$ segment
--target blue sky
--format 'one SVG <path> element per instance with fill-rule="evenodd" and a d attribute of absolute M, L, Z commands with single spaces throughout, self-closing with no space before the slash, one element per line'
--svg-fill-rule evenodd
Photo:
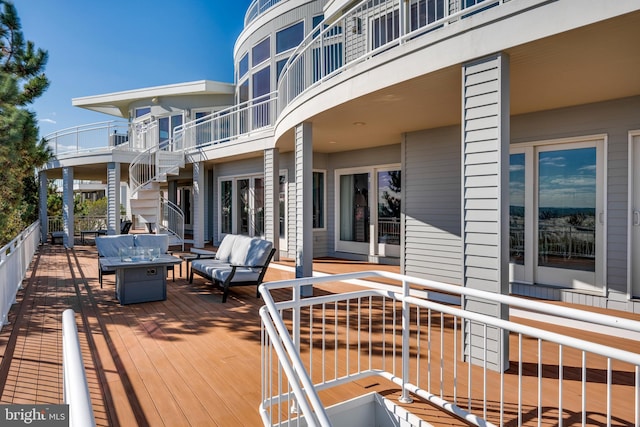
<path fill-rule="evenodd" d="M 233 45 L 243 26 L 244 15 L 251 0 L 224 1 L 220 0 L 97 0 L 14 0 L 26 39 L 34 42 L 36 46 L 49 52 L 49 60 L 45 71 L 51 83 L 46 93 L 29 107 L 38 116 L 41 136 L 69 127 L 112 119 L 109 116 L 71 106 L 71 98 L 96 95 L 133 89 L 207 79 L 233 83 Z"/>

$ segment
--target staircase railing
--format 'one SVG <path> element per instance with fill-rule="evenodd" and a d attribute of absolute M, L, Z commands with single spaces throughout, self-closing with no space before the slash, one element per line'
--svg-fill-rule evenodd
<path fill-rule="evenodd" d="M 130 164 L 129 169 L 130 195 L 133 196 L 144 186 L 156 179 L 156 158 L 155 154 L 158 149 L 157 147 L 152 147 L 138 154 Z"/>
<path fill-rule="evenodd" d="M 160 226 L 161 230 L 176 238 L 181 242 L 182 250 L 184 250 L 184 214 L 180 207 L 174 203 L 163 197 L 161 197 L 160 203 L 162 215 L 161 217 Z"/>

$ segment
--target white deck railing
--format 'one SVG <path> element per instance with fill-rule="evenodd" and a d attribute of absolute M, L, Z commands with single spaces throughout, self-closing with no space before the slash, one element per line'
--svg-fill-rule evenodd
<path fill-rule="evenodd" d="M 69 404 L 69 425 L 72 427 L 92 427 L 96 425 L 82 357 L 82 351 L 80 346 L 75 318 L 75 314 L 72 309 L 68 309 L 63 312 L 62 319 L 63 347 L 63 383 L 64 403 Z"/>
<path fill-rule="evenodd" d="M 74 229 L 77 234 L 84 230 L 96 230 L 107 229 L 107 216 L 74 216 Z M 47 232 L 64 231 L 64 220 L 62 216 L 47 217 Z"/>
<path fill-rule="evenodd" d="M 176 146 L 186 150 L 219 144 L 274 126 L 277 112 L 276 108 L 277 96 L 276 92 L 271 93 L 251 100 L 191 121 L 175 128 L 173 142 Z"/>
<path fill-rule="evenodd" d="M 128 134 L 129 126 L 126 121 L 107 121 L 82 125 L 57 131 L 44 137 L 53 151 L 54 156 L 58 156 L 64 154 L 71 154 L 105 149 L 107 147 L 112 148 L 116 147 L 125 148 L 129 146 L 129 139 Z"/>
<path fill-rule="evenodd" d="M 260 311 L 263 324 L 262 349 L 262 401 L 260 412 L 265 425 L 332 425 L 319 392 L 372 376 L 382 377 L 398 385 L 406 402 L 416 395 L 475 425 L 572 424 L 612 423 L 638 426 L 640 422 L 640 354 L 528 326 L 514 318 L 511 322 L 463 310 L 459 306 L 439 303 L 428 297 L 437 292 L 488 300 L 508 305 L 513 316 L 524 313 L 554 316 L 555 325 L 577 321 L 585 322 L 591 332 L 602 326 L 634 341 L 640 336 L 640 322 L 410 277 L 392 273 L 375 271 L 265 283 L 259 288 L 266 304 Z M 341 294 L 331 294 L 301 299 L 300 286 L 339 281 L 364 285 L 364 290 Z M 488 353 L 494 338 L 508 335 L 511 365 L 495 370 L 490 369 Z M 292 300 L 276 302 L 271 294 L 279 289 L 292 289 Z M 476 333 L 471 361 L 466 347 L 464 332 L 472 329 Z M 375 285 L 361 279 L 378 277 L 399 282 L 403 286 Z"/>
<path fill-rule="evenodd" d="M 0 249 L 0 328 L 8 322 L 8 314 L 12 305 L 16 302 L 16 294 L 21 288 L 23 280 L 40 242 L 40 222 L 36 221 L 23 231 L 19 235 L 6 245 Z"/>
<path fill-rule="evenodd" d="M 484 9 L 501 4 L 506 0 L 467 0 L 463 2 L 404 0 L 362 0 L 346 13 L 326 25 L 324 21 L 318 30 L 311 32 L 294 51 L 280 74 L 278 86 L 278 107 L 279 113 L 302 93 L 360 62 L 365 61 L 383 52 Z"/>

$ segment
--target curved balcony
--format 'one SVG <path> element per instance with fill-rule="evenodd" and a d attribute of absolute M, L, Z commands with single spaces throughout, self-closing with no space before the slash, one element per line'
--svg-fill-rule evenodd
<path fill-rule="evenodd" d="M 77 126 L 54 132 L 45 136 L 44 138 L 50 146 L 55 157 L 64 156 L 72 156 L 79 153 L 86 153 L 100 151 L 110 150 L 116 147 L 125 149 L 129 149 L 129 124 L 125 121 L 105 121 Z"/>
<path fill-rule="evenodd" d="M 502 4 L 506 0 L 472 0 L 463 2 L 457 11 L 444 6 L 449 2 L 437 1 L 412 0 L 408 2 L 403 0 L 363 0 L 339 17 L 326 19 L 321 25 L 321 29 L 309 34 L 290 56 L 281 73 L 278 86 L 278 112 L 279 116 L 291 102 L 310 89 L 328 80 L 359 63 L 366 61 L 382 53 L 411 41 L 424 35 L 445 27 L 453 22 L 470 16 L 483 10 Z"/>
<path fill-rule="evenodd" d="M 244 22 L 245 27 L 262 14 L 273 6 L 282 1 L 283 0 L 253 0 L 246 12 Z"/>

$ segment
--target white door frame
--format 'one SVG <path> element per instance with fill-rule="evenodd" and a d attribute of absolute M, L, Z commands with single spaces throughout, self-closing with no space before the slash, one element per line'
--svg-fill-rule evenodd
<path fill-rule="evenodd" d="M 640 191 L 635 179 L 636 175 L 640 176 L 640 162 L 635 162 L 636 155 L 640 154 L 640 130 L 629 131 L 628 140 L 628 204 L 627 237 L 627 299 L 640 298 L 640 277 L 635 278 L 633 272 L 634 266 L 633 259 L 639 257 L 640 254 L 634 254 L 634 227 L 640 227 L 636 224 L 640 221 L 640 194 L 637 199 L 634 194 Z M 636 288 L 634 291 L 634 280 L 636 283 Z"/>

